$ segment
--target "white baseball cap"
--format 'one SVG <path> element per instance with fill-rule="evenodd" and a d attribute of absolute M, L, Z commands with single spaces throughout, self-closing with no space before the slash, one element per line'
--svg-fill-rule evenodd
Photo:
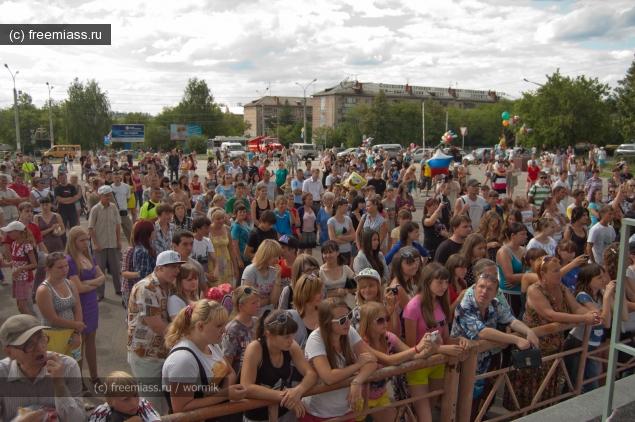
<path fill-rule="evenodd" d="M 183 264 L 187 262 L 181 260 L 181 255 L 174 251 L 164 251 L 157 256 L 156 261 L 156 266 L 161 266 L 173 264 Z"/>
<path fill-rule="evenodd" d="M 109 194 L 113 192 L 111 187 L 108 185 L 103 185 L 105 186 L 101 186 L 98 190 L 98 194 L 101 195 L 105 194 Z"/>
<path fill-rule="evenodd" d="M 354 277 L 355 281 L 359 282 L 360 279 L 365 278 L 372 278 L 376 280 L 381 284 L 381 278 L 379 274 L 376 270 L 370 268 L 366 268 L 359 272 L 360 273 Z"/>
<path fill-rule="evenodd" d="M 22 223 L 18 221 L 14 221 L 12 222 L 6 226 L 0 229 L 1 230 L 6 233 L 6 232 L 15 231 L 24 231 L 27 227 Z"/>

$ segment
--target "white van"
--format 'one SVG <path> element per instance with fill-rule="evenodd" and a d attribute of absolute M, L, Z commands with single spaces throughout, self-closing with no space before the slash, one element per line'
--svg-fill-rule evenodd
<path fill-rule="evenodd" d="M 309 159 L 313 160 L 318 156 L 318 152 L 317 147 L 313 144 L 299 143 L 291 144 L 291 148 L 295 149 L 296 153 L 300 156 L 301 159 Z"/>
<path fill-rule="evenodd" d="M 221 151 L 227 151 L 228 154 L 231 160 L 242 157 L 245 153 L 245 147 L 239 143 L 227 142 L 223 142 L 220 147 Z"/>

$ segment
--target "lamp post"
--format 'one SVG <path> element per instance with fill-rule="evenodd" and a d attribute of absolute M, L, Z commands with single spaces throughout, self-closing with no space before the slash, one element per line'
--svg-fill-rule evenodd
<path fill-rule="evenodd" d="M 21 149 L 20 141 L 19 122 L 19 116 L 17 96 L 17 92 L 15 82 L 15 78 L 20 71 L 16 71 L 14 75 L 9 68 L 8 64 L 5 63 L 4 66 L 7 68 L 11 75 L 13 80 L 14 86 L 13 92 L 14 98 L 15 125 L 16 137 L 16 152 L 19 152 Z"/>
<path fill-rule="evenodd" d="M 264 111 L 265 113 L 264 104 L 264 95 L 269 89 L 269 87 L 267 87 L 262 94 L 257 90 L 255 91 L 262 97 L 260 98 L 262 109 L 262 121 L 263 129 L 262 136 L 264 136 L 266 135 L 265 130 L 265 118 Z"/>
<path fill-rule="evenodd" d="M 316 82 L 316 78 L 310 82 L 306 87 L 303 86 L 297 82 L 295 83 L 298 85 L 303 89 L 304 95 L 303 93 L 304 99 L 304 104 L 303 121 L 304 141 L 306 142 L 307 133 L 306 124 L 306 90 L 312 83 Z M 311 142 L 312 144 L 312 139 Z"/>
<path fill-rule="evenodd" d="M 52 149 L 54 146 L 53 123 L 52 122 L 52 112 L 51 95 L 50 97 L 51 90 L 55 87 L 48 84 L 50 83 L 46 82 L 47 88 L 48 86 L 49 100 L 49 114 L 50 134 L 50 144 Z"/>
<path fill-rule="evenodd" d="M 526 82 L 531 83 L 542 87 L 545 85 L 535 82 L 527 80 L 529 79 L 524 78 L 523 80 Z"/>

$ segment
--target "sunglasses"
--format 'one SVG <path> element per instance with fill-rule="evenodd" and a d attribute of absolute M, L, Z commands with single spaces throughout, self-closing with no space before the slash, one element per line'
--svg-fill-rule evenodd
<path fill-rule="evenodd" d="M 491 274 L 487 273 L 483 273 L 478 277 L 479 279 L 484 278 L 494 281 L 495 283 L 499 283 L 499 282 L 498 278 L 497 278 Z"/>
<path fill-rule="evenodd" d="M 389 323 L 391 319 L 389 315 L 384 316 L 386 317 L 380 317 L 375 319 L 374 321 L 377 325 L 381 325 L 385 323 Z"/>
<path fill-rule="evenodd" d="M 315 278 L 315 274 L 313 274 L 317 271 L 319 271 L 319 267 L 310 267 L 312 268 L 303 271 L 304 274 L 307 275 L 307 278 L 311 279 Z"/>
<path fill-rule="evenodd" d="M 540 179 L 545 180 L 548 178 L 546 177 L 540 177 Z"/>
<path fill-rule="evenodd" d="M 348 314 L 340 318 L 336 319 L 332 319 L 331 322 L 338 322 L 340 326 L 343 326 L 352 319 L 353 315 L 353 313 L 351 310 Z"/>
<path fill-rule="evenodd" d="M 281 324 L 281 325 L 286 323 L 287 322 L 289 317 L 287 313 L 286 312 L 281 314 L 273 321 L 268 323 L 267 326 L 270 326 L 277 323 Z"/>

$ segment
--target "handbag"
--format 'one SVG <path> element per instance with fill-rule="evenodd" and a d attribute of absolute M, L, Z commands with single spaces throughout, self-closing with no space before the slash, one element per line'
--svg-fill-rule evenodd
<path fill-rule="evenodd" d="M 514 169 L 511 174 L 513 175 L 511 176 L 517 177 L 521 175 L 521 170 L 519 169 Z"/>
<path fill-rule="evenodd" d="M 537 368 L 542 366 L 541 348 L 532 348 L 527 350 L 518 350 L 512 351 L 511 361 L 513 366 L 518 370 Z"/>
<path fill-rule="evenodd" d="M 357 282 L 352 278 L 347 278 L 345 284 L 344 288 L 347 289 L 357 289 Z"/>

